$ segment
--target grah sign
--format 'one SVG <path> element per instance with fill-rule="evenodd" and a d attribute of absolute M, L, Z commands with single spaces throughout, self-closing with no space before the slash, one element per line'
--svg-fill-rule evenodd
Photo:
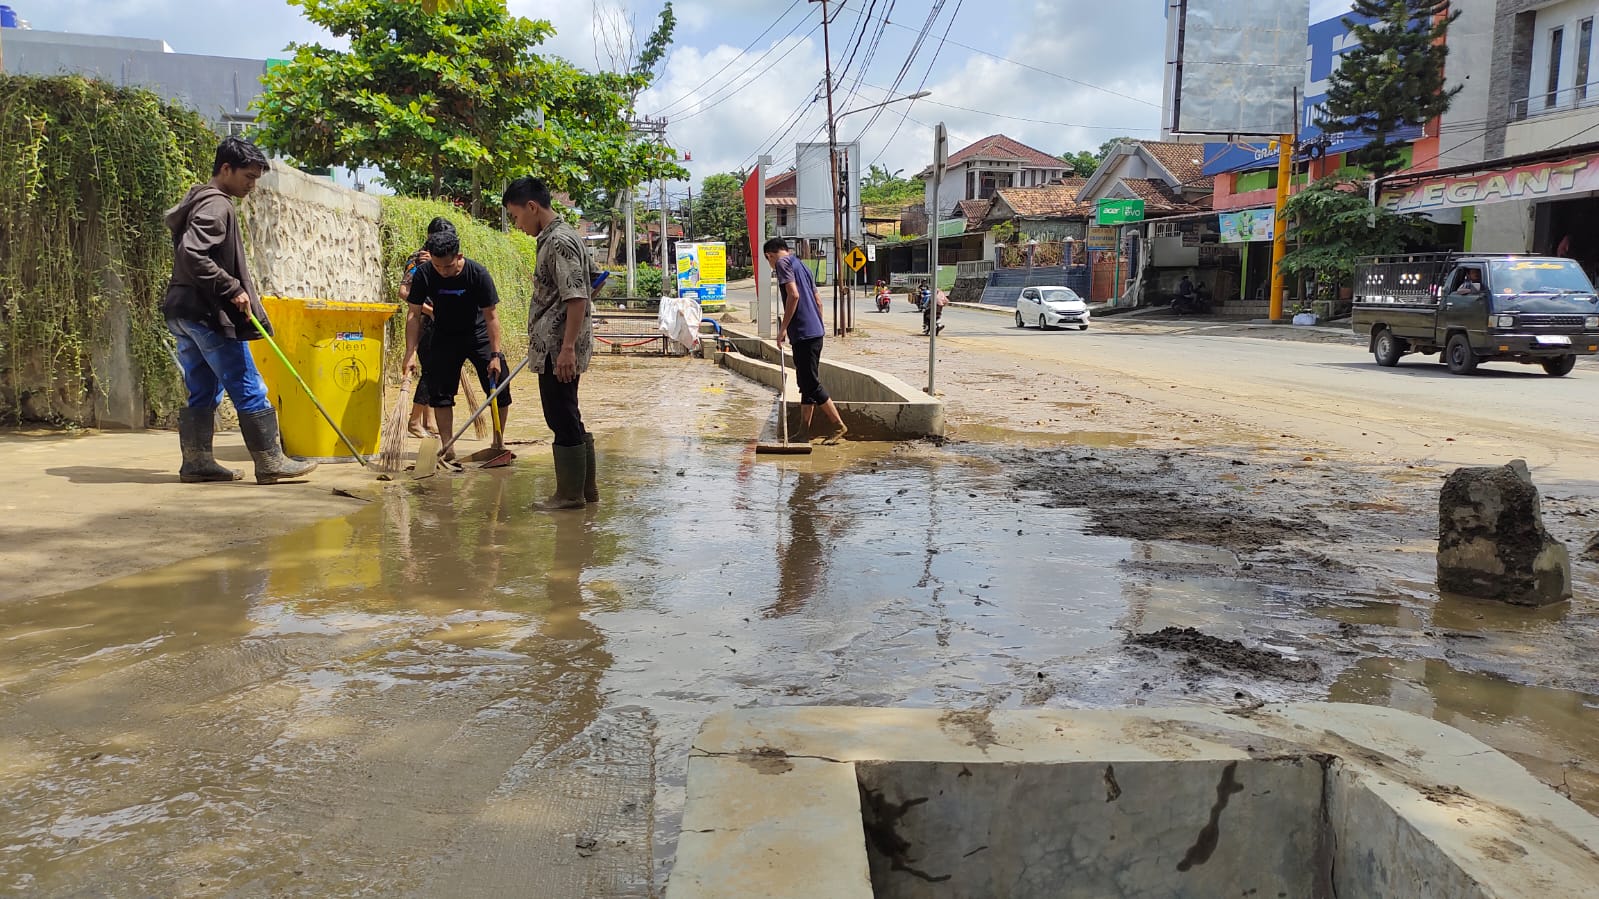
<path fill-rule="evenodd" d="M 1514 201 L 1538 201 L 1569 194 L 1599 190 L 1599 152 L 1568 160 L 1505 168 L 1458 176 L 1446 176 L 1414 183 L 1381 193 L 1380 205 L 1393 212 L 1417 213 Z"/>
<path fill-rule="evenodd" d="M 1145 201 L 1141 199 L 1098 199 L 1096 203 L 1096 223 L 1102 226 L 1141 222 L 1145 216 Z"/>

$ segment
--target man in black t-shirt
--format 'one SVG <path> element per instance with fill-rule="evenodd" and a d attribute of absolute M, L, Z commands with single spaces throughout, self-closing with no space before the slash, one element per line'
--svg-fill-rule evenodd
<path fill-rule="evenodd" d="M 431 260 L 414 273 L 408 298 L 406 370 L 415 372 L 424 303 L 433 308 L 433 336 L 428 358 L 424 362 L 430 398 L 441 434 L 446 441 L 455 436 L 453 411 L 462 363 L 471 361 L 486 393 L 492 390 L 491 379 L 496 383 L 509 373 L 501 349 L 501 331 L 497 311 L 499 299 L 492 277 L 482 265 L 461 255 L 458 235 L 450 230 L 429 235 L 424 247 Z M 502 448 L 507 409 L 511 402 L 510 390 L 499 393 L 499 425 L 494 434 L 494 448 Z M 453 459 L 453 448 L 446 444 L 443 458 Z"/>

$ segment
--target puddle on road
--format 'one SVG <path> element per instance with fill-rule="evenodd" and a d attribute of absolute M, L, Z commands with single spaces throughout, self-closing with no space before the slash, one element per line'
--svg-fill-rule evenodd
<path fill-rule="evenodd" d="M 0 629 L 0 892 L 202 895 L 232 892 L 296 895 L 502 893 L 525 887 L 529 876 L 572 876 L 549 895 L 647 895 L 671 860 L 690 741 L 707 715 L 730 708 L 780 704 L 1011 706 L 1048 701 L 1035 682 L 1056 661 L 1118 651 L 1124 631 L 1194 626 L 1219 636 L 1267 641 L 1303 609 L 1294 596 L 1238 579 L 1232 552 L 1084 536 L 1082 513 L 1016 501 L 1004 465 L 923 445 L 853 445 L 800 459 L 766 460 L 695 408 L 663 409 L 672 425 L 611 432 L 601 442 L 605 502 L 589 512 L 550 517 L 526 511 L 551 484 L 540 459 L 510 469 L 397 485 L 364 511 L 271 540 L 72 593 L 11 605 Z M 1398 704 L 1435 690 L 1442 674 L 1362 666 L 1339 682 L 1333 697 Z M 1591 713 L 1553 692 L 1520 713 L 1576 755 L 1593 742 Z M 1510 723 L 1471 722 L 1521 746 Z M 572 851 L 585 834 L 598 841 L 593 861 Z M 1092 686 L 1060 700 L 1092 705 Z M 1120 447 L 1139 436 L 1092 437 Z"/>
<path fill-rule="evenodd" d="M 1130 432 L 1106 431 L 1036 431 L 1016 430 L 984 424 L 964 422 L 951 425 L 951 439 L 961 442 L 980 443 L 1013 444 L 1032 447 L 1064 447 L 1115 448 L 1136 446 L 1151 439 L 1148 435 Z"/>
<path fill-rule="evenodd" d="M 1443 660 L 1406 661 L 1369 657 L 1346 671 L 1332 687 L 1330 700 L 1382 705 L 1426 716 L 1459 729 L 1508 754 L 1542 780 L 1591 810 L 1599 806 L 1599 766 L 1594 759 L 1594 747 L 1599 744 L 1599 697 L 1575 692 L 1516 684 L 1494 676 L 1458 671 Z"/>

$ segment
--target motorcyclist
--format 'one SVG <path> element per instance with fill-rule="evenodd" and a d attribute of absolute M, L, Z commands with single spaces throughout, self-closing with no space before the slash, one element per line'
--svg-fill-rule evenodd
<path fill-rule="evenodd" d="M 883 312 L 888 312 L 891 301 L 891 295 L 886 284 L 882 279 L 878 279 L 875 283 L 875 300 L 878 311 Z"/>
<path fill-rule="evenodd" d="M 938 321 L 937 328 L 940 334 L 946 325 L 941 321 L 943 308 L 948 304 L 947 295 L 940 291 L 935 303 L 930 296 L 925 299 L 923 305 L 923 329 L 921 333 L 925 336 L 929 334 L 931 324 L 936 316 Z M 922 291 L 927 292 L 925 284 Z"/>
<path fill-rule="evenodd" d="M 1177 288 L 1176 295 L 1171 304 L 1172 312 L 1179 315 L 1193 312 L 1196 301 L 1195 287 L 1189 276 L 1184 275 Z"/>
<path fill-rule="evenodd" d="M 931 291 L 926 281 L 921 281 L 919 287 L 917 297 L 917 307 L 919 311 L 926 312 L 931 298 Z"/>

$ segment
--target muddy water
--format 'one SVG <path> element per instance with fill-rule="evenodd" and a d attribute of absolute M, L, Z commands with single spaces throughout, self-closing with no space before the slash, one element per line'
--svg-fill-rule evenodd
<path fill-rule="evenodd" d="M 1303 614 L 1291 594 L 1242 581 L 1232 552 L 1084 535 L 1082 512 L 1044 507 L 1014 485 L 1014 472 L 983 454 L 915 446 L 849 447 L 804 459 L 759 460 L 737 428 L 718 430 L 701 404 L 659 409 L 659 422 L 603 435 L 605 502 L 596 510 L 550 518 L 525 511 L 550 483 L 536 448 L 513 468 L 396 486 L 363 511 L 288 536 L 74 593 L 10 606 L 0 628 L 0 894 L 647 896 L 666 879 L 683 798 L 684 760 L 703 718 L 718 710 L 776 703 L 996 707 L 1231 701 L 1234 689 L 1163 671 L 1167 661 L 1127 652 L 1123 634 L 1183 625 L 1296 653 L 1286 622 Z M 1343 672 L 1333 696 L 1436 713 L 1555 772 L 1563 755 L 1592 755 L 1593 713 L 1584 696 L 1459 680 L 1433 663 L 1365 662 Z M 1269 699 L 1321 698 L 1326 685 L 1252 684 L 1250 694 Z"/>

